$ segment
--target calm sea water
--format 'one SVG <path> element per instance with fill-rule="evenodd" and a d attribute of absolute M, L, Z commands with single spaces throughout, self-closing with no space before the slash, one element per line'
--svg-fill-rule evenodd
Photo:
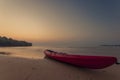
<path fill-rule="evenodd" d="M 44 53 L 42 52 L 46 49 L 55 50 L 53 51 L 63 52 L 71 54 L 75 54 L 90 55 L 100 55 L 100 56 L 104 55 L 109 56 L 113 56 L 117 57 L 119 62 L 120 62 L 120 47 L 101 47 L 103 46 L 95 47 L 51 47 L 45 46 L 47 47 L 39 46 L 34 46 L 30 47 L 0 47 L 0 52 L 14 53 L 10 55 L 12 55 L 20 57 L 24 57 L 37 58 L 43 59 L 44 57 Z"/>

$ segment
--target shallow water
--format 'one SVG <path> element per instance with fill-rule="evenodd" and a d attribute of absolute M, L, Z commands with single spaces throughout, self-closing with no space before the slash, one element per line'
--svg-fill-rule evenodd
<path fill-rule="evenodd" d="M 43 46 L 45 47 L 41 46 L 33 46 L 31 47 L 0 47 L 0 52 L 12 53 L 11 54 L 11 56 L 20 57 L 28 58 L 43 59 L 44 57 L 44 53 L 42 52 L 46 49 L 54 50 L 59 52 L 63 52 L 71 54 L 75 54 L 90 55 L 98 55 L 102 56 L 105 55 L 109 56 L 113 56 L 117 57 L 119 62 L 120 62 L 120 47 L 100 47 L 102 46 L 96 47 L 53 47 Z"/>

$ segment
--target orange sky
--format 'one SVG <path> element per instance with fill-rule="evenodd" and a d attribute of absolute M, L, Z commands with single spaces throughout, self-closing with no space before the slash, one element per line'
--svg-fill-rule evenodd
<path fill-rule="evenodd" d="M 44 5 L 42 5 L 40 6 L 44 8 L 40 8 L 39 12 L 38 10 L 36 5 L 35 7 L 34 3 L 31 9 L 30 5 L 31 6 L 30 4 L 27 5 L 27 9 L 26 7 L 25 9 L 26 5 L 17 5 L 12 3 L 12 4 L 5 2 L 4 3 L 1 7 L 2 10 L 1 11 L 2 13 L 0 15 L 1 19 L 0 19 L 2 23 L 0 25 L 0 34 L 6 36 L 18 39 L 26 40 L 34 42 L 48 42 L 61 41 L 73 39 L 77 37 L 78 35 L 82 38 L 85 38 L 85 36 L 87 33 L 83 31 L 81 26 L 81 30 L 74 29 L 75 26 L 76 26 L 79 24 L 70 24 L 71 20 L 67 19 L 67 17 L 65 18 L 63 17 L 67 14 L 65 13 L 69 13 L 71 11 L 67 12 L 64 10 L 62 10 L 66 12 L 63 14 L 59 14 L 60 10 L 59 12 L 56 12 L 57 9 L 53 9 L 53 6 L 48 7 Z M 82 35 L 80 34 L 78 33 L 82 33 Z M 72 27 L 70 26 L 74 26 L 74 27 Z M 83 34 L 84 32 L 84 36 Z"/>
<path fill-rule="evenodd" d="M 84 1 L 83 2 L 75 0 L 71 1 L 64 1 L 58 0 L 54 1 L 50 0 L 45 1 L 43 0 L 29 0 L 31 1 L 25 0 L 14 0 L 16 1 L 8 0 L 0 0 L 0 35 L 3 36 L 11 37 L 16 39 L 29 41 L 37 43 L 48 42 L 70 42 L 70 44 L 74 42 L 78 42 L 78 44 L 86 43 L 107 42 L 107 41 L 111 42 L 115 42 L 120 40 L 120 36 L 115 36 L 120 33 L 118 26 L 117 20 L 115 20 L 114 16 L 112 16 L 115 12 L 114 8 L 113 10 L 114 5 L 106 3 L 103 4 L 105 5 L 100 5 L 104 3 L 100 2 L 100 4 L 96 2 L 93 3 L 88 1 L 90 3 L 88 3 Z M 119 12 L 116 12 L 116 14 L 119 13 Z M 108 6 L 110 7 L 106 7 L 106 5 Z M 118 11 L 117 8 L 115 9 Z M 101 8 L 104 7 L 106 8 Z"/>

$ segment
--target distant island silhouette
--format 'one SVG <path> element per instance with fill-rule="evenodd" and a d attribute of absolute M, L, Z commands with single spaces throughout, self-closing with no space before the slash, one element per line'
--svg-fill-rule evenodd
<path fill-rule="evenodd" d="M 10 38 L 8 38 L 4 36 L 2 38 L 0 35 L 0 47 L 13 47 L 26 46 L 32 46 L 32 43 L 24 41 L 20 41 Z"/>
<path fill-rule="evenodd" d="M 112 47 L 120 47 L 120 45 L 99 45 L 101 46 Z"/>

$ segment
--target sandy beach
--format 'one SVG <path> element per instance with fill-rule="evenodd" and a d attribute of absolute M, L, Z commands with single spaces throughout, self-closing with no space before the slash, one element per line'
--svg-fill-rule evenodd
<path fill-rule="evenodd" d="M 7 55 L 8 56 L 2 56 L 1 54 L 0 59 L 0 80 L 120 80 L 120 75 L 119 77 L 120 71 L 120 65 L 114 65 L 104 69 L 94 70 L 81 68 L 58 62 L 47 58 L 39 59 L 25 58 L 15 57 Z"/>

